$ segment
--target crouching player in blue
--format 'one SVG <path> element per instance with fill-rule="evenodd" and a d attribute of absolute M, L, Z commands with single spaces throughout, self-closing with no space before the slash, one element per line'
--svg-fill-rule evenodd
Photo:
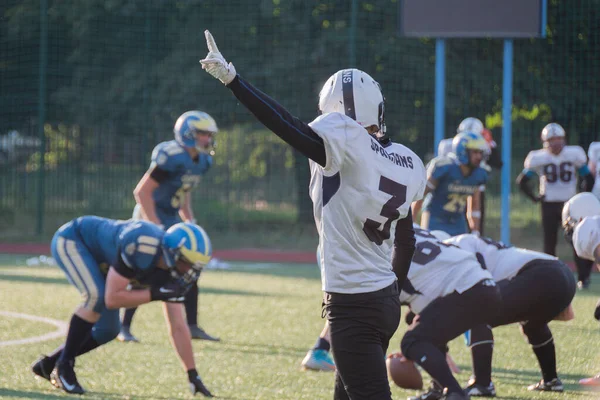
<path fill-rule="evenodd" d="M 84 390 L 78 381 L 74 370 L 75 358 L 113 340 L 118 335 L 120 328 L 119 307 L 134 307 L 154 301 L 164 301 L 165 314 L 172 342 L 187 373 L 192 392 L 212 397 L 196 371 L 190 334 L 183 312 L 182 303 L 186 294 L 196 282 L 201 269 L 209 262 L 212 252 L 210 241 L 206 233 L 196 224 L 180 223 L 173 226 L 166 232 L 153 223 L 142 221 L 120 221 L 91 216 L 83 216 L 64 225 L 55 233 L 51 246 L 52 254 L 72 285 L 78 289 L 83 297 L 83 302 L 77 309 L 71 319 L 65 343 L 48 355 L 41 358 L 32 366 L 33 373 L 68 393 L 83 394 Z"/>
<path fill-rule="evenodd" d="M 488 174 L 480 165 L 484 153 L 488 148 L 486 141 L 481 135 L 470 132 L 463 132 L 456 135 L 453 141 L 453 152 L 447 156 L 437 157 L 430 161 L 428 168 L 428 178 L 425 195 L 431 194 L 425 205 L 421 218 L 421 227 L 430 230 L 440 230 L 454 236 L 459 234 L 471 232 L 476 233 L 480 232 L 480 219 L 481 215 L 479 186 L 486 184 Z M 417 216 L 423 205 L 423 199 L 413 204 L 413 219 L 417 221 Z"/>

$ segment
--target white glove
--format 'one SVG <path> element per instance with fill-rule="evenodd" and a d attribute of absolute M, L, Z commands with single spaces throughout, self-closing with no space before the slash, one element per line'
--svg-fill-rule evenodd
<path fill-rule="evenodd" d="M 232 63 L 228 63 L 224 58 L 220 52 L 211 33 L 207 30 L 205 30 L 205 34 L 207 45 L 209 51 L 206 57 L 200 61 L 202 68 L 215 78 L 219 80 L 227 86 L 236 76 L 236 70 Z"/>

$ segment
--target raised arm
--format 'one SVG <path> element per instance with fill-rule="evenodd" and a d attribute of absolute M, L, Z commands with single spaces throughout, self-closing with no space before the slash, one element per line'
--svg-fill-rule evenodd
<path fill-rule="evenodd" d="M 226 85 L 243 105 L 264 125 L 286 142 L 306 156 L 322 166 L 326 166 L 326 155 L 323 140 L 308 125 L 292 115 L 276 101 L 253 86 L 236 73 L 235 67 L 231 63 L 227 63 L 217 47 L 211 33 L 207 30 L 205 35 L 209 52 L 204 60 L 200 60 L 203 69 Z"/>

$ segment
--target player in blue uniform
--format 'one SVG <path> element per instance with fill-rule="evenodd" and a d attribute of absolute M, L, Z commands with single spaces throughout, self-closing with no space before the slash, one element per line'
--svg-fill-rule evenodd
<path fill-rule="evenodd" d="M 447 156 L 438 157 L 433 159 L 428 166 L 428 180 L 425 195 L 431 194 L 426 202 L 421 219 L 421 227 L 431 230 L 440 230 L 452 235 L 480 231 L 480 204 L 479 187 L 487 182 L 488 173 L 479 166 L 488 147 L 487 143 L 481 135 L 470 132 L 463 132 L 456 135 L 453 141 L 453 152 Z M 417 201 L 413 206 L 413 215 L 415 219 L 422 207 L 423 201 Z"/>
<path fill-rule="evenodd" d="M 164 301 L 165 314 L 173 343 L 186 370 L 193 393 L 201 393 L 209 397 L 213 397 L 201 380 L 196 370 L 190 334 L 183 315 L 182 302 L 187 291 L 196 284 L 200 271 L 210 260 L 212 253 L 210 241 L 205 232 L 197 225 L 188 223 L 177 223 L 166 232 L 155 224 L 144 221 L 120 221 L 91 216 L 83 216 L 63 225 L 55 234 L 51 244 L 52 254 L 72 285 L 80 291 L 84 300 L 72 316 L 65 343 L 49 355 L 41 358 L 32 365 L 32 372 L 68 393 L 83 394 L 84 390 L 78 382 L 74 369 L 75 358 L 113 340 L 120 331 L 119 307 L 135 307 L 155 300 Z"/>
<path fill-rule="evenodd" d="M 137 202 L 134 218 L 150 221 L 163 226 L 166 229 L 182 220 L 195 223 L 195 219 L 191 206 L 191 190 L 200 183 L 201 177 L 211 168 L 214 140 L 214 136 L 218 130 L 216 123 L 212 117 L 206 113 L 198 111 L 188 111 L 179 117 L 174 127 L 175 140 L 160 143 L 153 150 L 150 167 L 135 188 L 134 193 Z M 187 322 L 193 338 L 218 341 L 219 339 L 208 334 L 198 326 L 197 320 L 198 308 L 198 287 L 194 286 L 187 294 L 185 304 Z M 138 341 L 129 331 L 136 308 L 130 308 L 125 311 L 122 322 L 122 329 L 117 339 L 123 341 Z"/>

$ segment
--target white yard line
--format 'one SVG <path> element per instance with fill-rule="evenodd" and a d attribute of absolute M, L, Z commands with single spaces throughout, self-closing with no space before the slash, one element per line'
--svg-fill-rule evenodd
<path fill-rule="evenodd" d="M 4 311 L 0 310 L 0 316 L 3 316 L 15 318 L 19 318 L 32 321 L 41 322 L 53 325 L 57 328 L 55 331 L 38 336 L 12 340 L 0 341 L 0 347 L 34 343 L 54 339 L 65 335 L 67 331 L 68 325 L 66 322 L 44 317 L 21 313 L 8 311 Z"/>

